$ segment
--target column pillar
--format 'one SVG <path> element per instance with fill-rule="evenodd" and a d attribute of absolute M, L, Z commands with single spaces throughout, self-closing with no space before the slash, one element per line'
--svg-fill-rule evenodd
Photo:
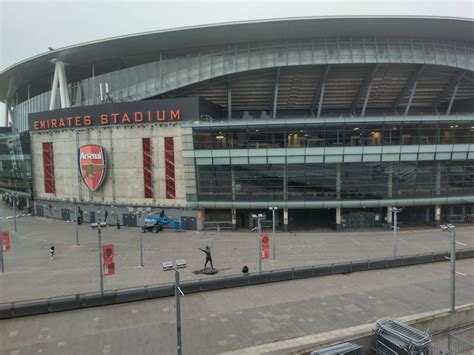
<path fill-rule="evenodd" d="M 284 232 L 287 232 L 288 230 L 288 208 L 284 208 L 283 215 L 283 228 Z"/>
<path fill-rule="evenodd" d="M 342 230 L 341 221 L 341 208 L 336 208 L 336 231 L 338 231 Z"/>
<path fill-rule="evenodd" d="M 436 164 L 436 183 L 435 190 L 436 196 L 440 196 L 441 194 L 441 164 L 442 163 L 438 162 Z"/>
<path fill-rule="evenodd" d="M 430 222 L 430 208 L 429 207 L 427 208 L 426 209 L 425 221 L 428 225 Z"/>
<path fill-rule="evenodd" d="M 236 209 L 234 208 L 232 209 L 231 210 L 231 217 L 232 231 L 235 231 L 236 229 Z"/>
<path fill-rule="evenodd" d="M 441 212 L 441 206 L 439 205 L 435 205 L 435 226 L 439 226 L 440 222 Z"/>
<path fill-rule="evenodd" d="M 235 201 L 236 188 L 235 185 L 235 175 L 234 166 L 231 166 L 231 185 L 232 201 Z"/>
<path fill-rule="evenodd" d="M 387 228 L 390 229 L 391 229 L 393 222 L 393 215 L 391 210 L 390 207 L 387 207 Z"/>
<path fill-rule="evenodd" d="M 393 168 L 391 164 L 390 164 L 387 170 L 387 174 L 388 178 L 387 183 L 387 196 L 388 198 L 392 198 L 393 196 Z"/>
<path fill-rule="evenodd" d="M 336 166 L 336 197 L 338 201 L 341 197 L 341 166 L 342 165 L 338 164 Z"/>

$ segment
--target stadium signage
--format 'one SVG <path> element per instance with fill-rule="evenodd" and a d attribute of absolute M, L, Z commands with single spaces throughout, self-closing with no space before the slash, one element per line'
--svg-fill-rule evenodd
<path fill-rule="evenodd" d="M 82 178 L 87 187 L 93 192 L 100 188 L 106 176 L 106 155 L 103 147 L 93 144 L 81 146 L 78 150 L 78 166 Z"/>
<path fill-rule="evenodd" d="M 30 131 L 69 129 L 99 126 L 113 126 L 139 124 L 173 122 L 188 120 L 198 120 L 201 114 L 214 114 L 216 106 L 204 100 L 197 97 L 191 97 L 189 98 L 154 100 L 124 103 L 112 103 L 88 106 L 82 106 L 50 111 L 35 113 L 29 115 L 29 127 Z"/>

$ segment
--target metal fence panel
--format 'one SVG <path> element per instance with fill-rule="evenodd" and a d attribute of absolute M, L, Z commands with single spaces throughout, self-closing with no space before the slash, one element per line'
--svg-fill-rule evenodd
<path fill-rule="evenodd" d="M 453 354 L 472 354 L 474 349 L 474 326 L 472 326 L 467 328 L 451 333 L 448 338 L 448 347 L 449 351 Z"/>

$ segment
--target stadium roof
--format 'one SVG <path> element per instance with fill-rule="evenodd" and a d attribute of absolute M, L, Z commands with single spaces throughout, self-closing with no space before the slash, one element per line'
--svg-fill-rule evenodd
<path fill-rule="evenodd" d="M 61 60 L 68 64 L 67 73 L 69 82 L 74 82 L 92 76 L 91 63 L 95 64 L 95 74 L 97 75 L 153 61 L 161 51 L 167 55 L 178 55 L 194 49 L 212 47 L 221 45 L 256 42 L 301 40 L 326 37 L 375 37 L 418 38 L 461 42 L 473 43 L 474 23 L 472 19 L 433 17 L 386 17 L 369 16 L 365 17 L 340 17 L 296 18 L 218 24 L 142 33 L 89 42 L 50 51 L 15 64 L 0 73 L 0 100 L 5 101 L 9 92 L 43 78 L 39 91 L 49 91 L 49 80 L 43 80 L 53 74 L 54 67 L 50 62 L 55 59 Z"/>

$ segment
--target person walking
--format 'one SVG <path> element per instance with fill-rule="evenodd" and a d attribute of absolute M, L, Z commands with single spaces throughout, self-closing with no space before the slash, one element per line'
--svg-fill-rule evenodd
<path fill-rule="evenodd" d="M 50 255 L 50 259 L 53 260 L 55 256 L 55 249 L 54 245 L 51 245 L 50 249 L 49 247 Z"/>

